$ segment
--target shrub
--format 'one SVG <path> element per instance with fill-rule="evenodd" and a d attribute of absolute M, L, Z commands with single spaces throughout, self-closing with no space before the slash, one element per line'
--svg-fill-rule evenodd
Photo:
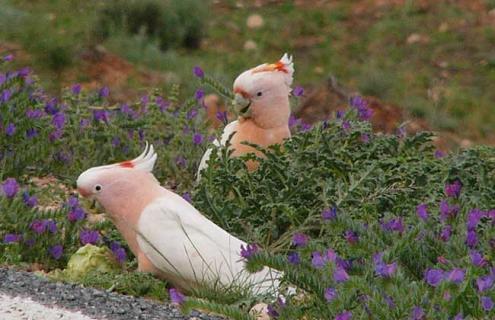
<path fill-rule="evenodd" d="M 207 7 L 203 1 L 193 0 L 181 1 L 177 0 L 165 1 L 150 0 L 142 1 L 128 1 L 120 0 L 108 2 L 100 11 L 96 32 L 99 36 L 108 37 L 111 33 L 119 30 L 123 30 L 130 34 L 136 34 L 143 33 L 151 39 L 158 40 L 160 48 L 164 50 L 175 47 L 198 48 L 201 40 L 204 34 L 206 14 Z"/>

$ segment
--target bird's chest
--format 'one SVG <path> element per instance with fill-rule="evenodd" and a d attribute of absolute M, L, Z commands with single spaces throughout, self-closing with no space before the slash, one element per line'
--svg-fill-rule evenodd
<path fill-rule="evenodd" d="M 233 156 L 239 156 L 243 154 L 253 152 L 258 155 L 262 155 L 254 149 L 242 143 L 243 142 L 249 142 L 263 147 L 267 147 L 274 144 L 282 143 L 283 140 L 290 137 L 290 132 L 287 126 L 284 126 L 276 128 L 265 129 L 258 127 L 249 121 L 245 121 L 240 123 L 231 141 L 232 147 L 234 149 Z"/>

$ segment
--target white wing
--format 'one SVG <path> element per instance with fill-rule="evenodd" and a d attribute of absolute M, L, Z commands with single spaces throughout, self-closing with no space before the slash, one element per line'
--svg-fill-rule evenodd
<path fill-rule="evenodd" d="M 221 139 L 220 143 L 216 138 L 213 142 L 214 145 L 218 147 L 223 146 L 227 143 L 228 139 L 233 132 L 237 130 L 238 120 L 237 120 L 230 122 L 224 129 L 221 138 Z M 206 168 L 207 168 L 207 162 L 210 158 L 213 148 L 208 148 L 202 157 L 198 168 L 197 173 L 196 181 L 199 182 L 201 178 L 201 171 Z"/>
<path fill-rule="evenodd" d="M 167 276 L 169 281 L 183 288 L 191 288 L 201 284 L 220 285 L 226 288 L 232 285 L 245 285 L 250 287 L 253 292 L 258 293 L 273 292 L 278 285 L 279 272 L 266 268 L 255 274 L 250 274 L 244 270 L 244 263 L 240 255 L 240 246 L 246 243 L 233 236 L 206 218 L 191 205 L 181 197 L 167 190 L 167 195 L 154 201 L 144 209 L 138 223 L 138 243 L 141 249 L 151 262 Z"/>

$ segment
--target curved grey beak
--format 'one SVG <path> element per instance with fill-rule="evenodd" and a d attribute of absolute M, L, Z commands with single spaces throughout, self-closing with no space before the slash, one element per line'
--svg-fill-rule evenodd
<path fill-rule="evenodd" d="M 239 113 L 240 116 L 247 118 L 251 116 L 251 112 L 250 108 L 251 104 L 251 100 L 244 98 L 241 94 L 237 93 L 236 92 L 233 102 L 235 110 Z"/>

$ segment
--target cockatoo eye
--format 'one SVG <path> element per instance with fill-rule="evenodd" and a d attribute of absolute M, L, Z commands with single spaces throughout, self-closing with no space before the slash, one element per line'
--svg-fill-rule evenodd
<path fill-rule="evenodd" d="M 260 91 L 261 92 L 257 92 L 257 96 L 259 97 L 262 96 L 262 92 Z"/>
<path fill-rule="evenodd" d="M 102 190 L 102 186 L 100 184 L 96 184 L 94 188 L 95 192 L 100 192 Z"/>

